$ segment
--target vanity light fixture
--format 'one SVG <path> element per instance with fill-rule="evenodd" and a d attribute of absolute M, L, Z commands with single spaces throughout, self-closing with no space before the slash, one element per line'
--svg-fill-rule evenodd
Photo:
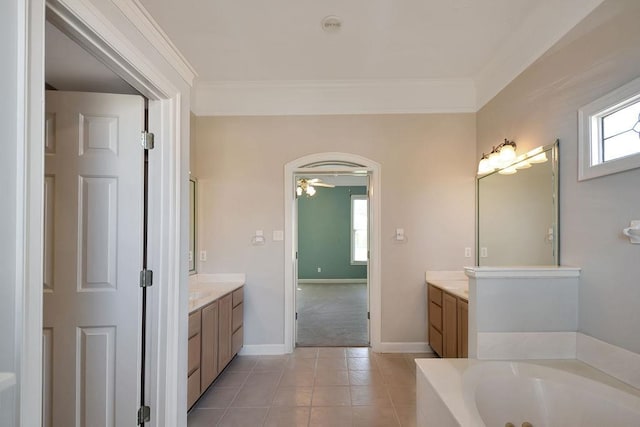
<path fill-rule="evenodd" d="M 478 175 L 482 175 L 493 172 L 497 169 L 501 169 L 513 163 L 516 158 L 516 149 L 517 147 L 515 142 L 506 139 L 501 144 L 493 147 L 489 155 L 483 154 L 478 166 Z"/>

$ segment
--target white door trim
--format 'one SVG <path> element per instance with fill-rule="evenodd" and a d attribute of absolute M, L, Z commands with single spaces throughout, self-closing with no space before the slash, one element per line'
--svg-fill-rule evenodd
<path fill-rule="evenodd" d="M 140 50 L 89 0 L 22 0 L 18 3 L 25 18 L 20 23 L 19 59 L 24 66 L 19 72 L 18 92 L 24 100 L 21 116 L 24 126 L 19 129 L 21 136 L 18 160 L 18 194 L 23 196 L 15 208 L 20 231 L 16 244 L 19 270 L 17 277 L 17 321 L 16 332 L 18 349 L 19 419 L 22 426 L 40 426 L 42 398 L 42 228 L 43 201 L 44 45 L 45 3 L 47 17 L 149 99 L 151 121 L 158 143 L 152 154 L 151 180 L 156 186 L 150 194 L 149 243 L 149 266 L 153 269 L 156 286 L 151 288 L 149 320 L 149 352 L 151 365 L 148 369 L 151 390 L 147 395 L 152 407 L 151 425 L 186 425 L 186 383 L 181 373 L 186 371 L 186 349 L 182 342 L 186 342 L 187 295 L 179 284 L 187 281 L 186 258 L 186 240 L 182 238 L 182 229 L 187 230 L 182 208 L 186 205 L 188 167 L 184 158 L 188 151 L 181 148 L 184 134 L 183 118 L 189 94 L 181 92 L 168 76 L 155 65 L 149 54 Z M 169 63 L 175 70 L 180 65 Z"/>
<path fill-rule="evenodd" d="M 354 154 L 335 152 L 313 154 L 296 159 L 285 165 L 284 178 L 285 239 L 284 250 L 284 288 L 285 302 L 284 325 L 284 344 L 286 352 L 292 352 L 295 345 L 295 246 L 294 242 L 297 237 L 297 226 L 295 218 L 295 174 L 323 171 L 342 172 L 348 173 L 357 170 L 366 170 L 370 175 L 369 195 L 370 207 L 370 256 L 368 273 L 370 293 L 370 334 L 371 346 L 374 351 L 379 351 L 381 340 L 381 271 L 380 267 L 381 205 L 381 167 L 379 163 L 361 156 Z M 307 166 L 321 162 L 331 164 L 330 169 Z M 336 166 L 336 163 L 357 164 L 363 167 L 341 166 Z"/>

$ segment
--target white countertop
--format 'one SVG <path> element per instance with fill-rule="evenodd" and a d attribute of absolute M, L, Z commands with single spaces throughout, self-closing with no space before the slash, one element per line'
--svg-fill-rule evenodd
<path fill-rule="evenodd" d="M 203 307 L 208 304 L 241 287 L 245 284 L 245 278 L 244 274 L 196 274 L 189 277 L 189 311 L 190 313 Z"/>
<path fill-rule="evenodd" d="M 463 299 L 468 300 L 468 279 L 466 276 L 464 271 L 427 271 L 425 274 L 425 281 L 443 290 Z"/>

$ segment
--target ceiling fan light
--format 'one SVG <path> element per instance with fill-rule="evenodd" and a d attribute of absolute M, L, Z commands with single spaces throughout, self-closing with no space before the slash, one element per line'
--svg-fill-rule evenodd
<path fill-rule="evenodd" d="M 296 195 L 299 197 L 303 194 L 303 190 L 302 187 L 298 186 L 297 185 L 296 191 Z"/>
<path fill-rule="evenodd" d="M 306 191 L 309 196 L 313 196 L 316 192 L 315 188 L 313 186 L 309 185 L 306 190 Z"/>

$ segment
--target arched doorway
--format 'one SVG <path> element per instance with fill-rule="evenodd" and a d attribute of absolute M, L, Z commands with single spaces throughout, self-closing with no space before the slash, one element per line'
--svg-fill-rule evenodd
<path fill-rule="evenodd" d="M 284 331 L 285 347 L 289 352 L 293 351 L 295 344 L 295 332 L 296 322 L 295 313 L 297 229 L 296 177 L 305 174 L 363 174 L 369 176 L 369 246 L 368 279 L 369 283 L 370 341 L 371 346 L 374 351 L 380 346 L 381 321 L 380 248 L 380 232 L 381 222 L 380 218 L 381 208 L 380 199 L 381 177 L 380 164 L 364 157 L 347 153 L 330 152 L 313 154 L 296 159 L 286 164 L 284 177 L 285 211 L 285 263 L 284 267 L 285 285 L 285 312 Z"/>

